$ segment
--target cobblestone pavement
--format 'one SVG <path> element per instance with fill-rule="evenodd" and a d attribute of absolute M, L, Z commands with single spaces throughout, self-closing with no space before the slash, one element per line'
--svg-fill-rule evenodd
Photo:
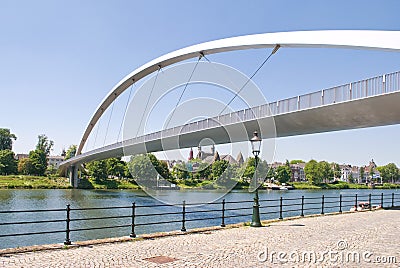
<path fill-rule="evenodd" d="M 267 227 L 258 228 L 246 227 L 233 228 L 208 232 L 160 238 L 152 240 L 137 240 L 130 242 L 106 244 L 84 247 L 23 253 L 0 257 L 0 267 L 237 267 L 331 267 L 400 267 L 400 210 L 380 210 L 372 212 L 352 213 L 338 215 L 307 218 L 272 223 Z M 164 258 L 150 258 L 164 256 Z M 166 263 L 160 264 L 156 261 Z"/>

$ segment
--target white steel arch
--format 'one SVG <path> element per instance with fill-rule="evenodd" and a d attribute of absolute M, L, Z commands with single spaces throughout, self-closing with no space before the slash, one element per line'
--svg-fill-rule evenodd
<path fill-rule="evenodd" d="M 124 78 L 116 85 L 111 90 L 98 107 L 90 120 L 81 140 L 77 151 L 77 155 L 81 154 L 83 148 L 89 136 L 95 125 L 108 107 L 112 104 L 114 100 L 135 82 L 156 71 L 161 67 L 165 67 L 185 60 L 203 55 L 239 50 L 263 48 L 272 48 L 278 45 L 283 48 L 342 48 L 365 49 L 389 51 L 400 51 L 400 31 L 381 31 L 359 30 L 326 30 L 322 31 L 307 31 L 287 32 L 269 33 L 240 36 L 212 41 L 199 44 L 180 49 L 164 55 L 149 62 L 136 69 Z"/>

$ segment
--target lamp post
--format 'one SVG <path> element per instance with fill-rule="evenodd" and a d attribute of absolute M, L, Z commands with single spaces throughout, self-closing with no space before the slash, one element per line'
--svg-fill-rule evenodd
<path fill-rule="evenodd" d="M 260 153 L 261 142 L 262 140 L 263 139 L 259 138 L 258 133 L 256 130 L 253 134 L 253 138 L 251 139 L 250 140 L 252 147 L 252 152 L 255 158 L 254 188 L 255 188 L 254 193 L 253 211 L 252 218 L 251 227 L 261 227 L 262 225 L 260 221 L 259 206 L 258 188 L 257 185 L 257 174 L 258 156 Z"/>

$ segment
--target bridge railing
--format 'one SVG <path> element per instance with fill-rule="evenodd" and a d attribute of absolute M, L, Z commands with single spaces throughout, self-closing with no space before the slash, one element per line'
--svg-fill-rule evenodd
<path fill-rule="evenodd" d="M 10 211 L 0 211 L 0 245 L 13 245 L 11 241 L 3 241 L 7 239 L 15 239 L 12 241 L 20 241 L 20 237 L 32 237 L 31 241 L 36 242 L 35 238 L 39 235 L 54 236 L 53 240 L 49 239 L 45 243 L 59 243 L 63 241 L 67 246 L 73 241 L 109 237 L 114 235 L 135 237 L 141 234 L 177 230 L 185 231 L 189 229 L 210 226 L 219 226 L 224 227 L 228 224 L 232 224 L 240 222 L 247 222 L 251 219 L 253 200 L 230 201 L 224 200 L 210 203 L 184 203 L 171 205 L 165 204 L 158 204 L 146 205 L 133 203 L 122 206 L 75 208 L 68 205 L 63 209 L 30 210 Z M 363 210 L 370 210 L 375 208 L 393 208 L 400 205 L 400 193 L 391 193 L 329 196 L 285 198 L 284 196 L 273 199 L 260 199 L 260 210 L 261 220 L 282 219 L 289 217 L 350 211 L 351 208 L 358 207 L 360 202 L 367 202 L 371 205 Z M 93 235 L 93 231 L 108 230 L 98 234 Z"/>
<path fill-rule="evenodd" d="M 375 96 L 400 90 L 400 71 L 391 73 L 351 83 L 322 90 L 315 92 L 281 100 L 255 107 L 250 108 L 186 124 L 182 126 L 178 126 L 147 134 L 142 136 L 129 139 L 123 142 L 116 143 L 100 148 L 91 151 L 86 153 L 93 154 L 117 147 L 129 144 L 134 144 L 141 141 L 149 141 L 159 139 L 163 137 L 174 136 L 182 134 L 225 125 L 238 123 L 255 119 L 265 117 L 307 109 L 368 97 Z M 84 156 L 86 152 L 81 155 Z"/>
<path fill-rule="evenodd" d="M 259 106 L 238 111 L 190 123 L 184 125 L 145 135 L 145 140 L 157 139 L 162 136 L 178 135 L 184 133 L 230 124 L 251 120 L 258 118 L 312 108 L 337 103 L 388 93 L 400 90 L 400 71 L 392 73 L 331 88 L 278 101 Z"/>

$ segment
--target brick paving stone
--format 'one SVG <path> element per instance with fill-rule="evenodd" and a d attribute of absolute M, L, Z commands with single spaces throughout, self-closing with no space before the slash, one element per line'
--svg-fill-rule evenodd
<path fill-rule="evenodd" d="M 0 256 L 0 267 L 149 267 L 210 267 L 214 268 L 223 267 L 322 267 L 400 267 L 400 210 L 379 210 L 370 212 L 352 213 L 331 216 L 309 217 L 286 221 L 270 223 L 268 227 L 257 228 L 245 227 L 225 229 L 208 232 L 173 236 L 148 240 L 137 240 L 129 242 L 96 245 L 88 247 L 79 247 L 60 250 L 51 250 L 23 253 L 6 256 Z M 159 264 L 145 260 L 156 256 L 163 256 L 175 259 L 171 262 Z M 390 257 L 395 257 L 396 263 L 387 263 Z M 302 258 L 314 256 L 311 260 Z"/>

